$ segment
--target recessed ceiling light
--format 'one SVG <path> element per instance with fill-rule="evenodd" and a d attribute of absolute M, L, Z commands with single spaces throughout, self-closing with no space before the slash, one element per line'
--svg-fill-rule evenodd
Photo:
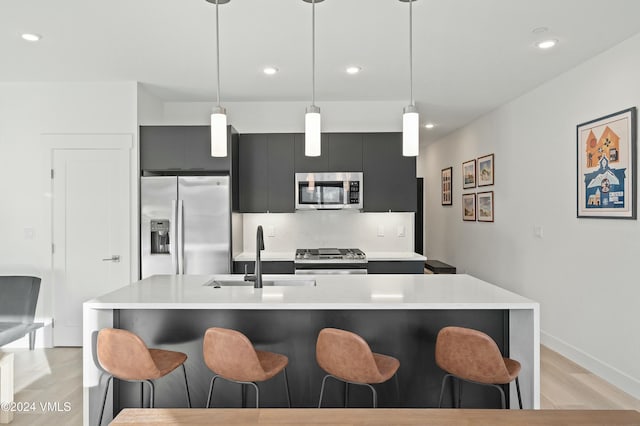
<path fill-rule="evenodd" d="M 265 67 L 263 70 L 264 74 L 269 75 L 273 75 L 277 73 L 278 71 L 278 69 L 274 67 Z"/>
<path fill-rule="evenodd" d="M 425 123 L 425 128 L 430 129 L 434 128 L 436 126 L 432 123 L 427 123 L 426 125 Z"/>
<path fill-rule="evenodd" d="M 536 46 L 541 49 L 549 49 L 555 46 L 558 42 L 558 41 L 554 39 L 549 39 L 551 40 L 546 40 L 536 43 Z"/>
<path fill-rule="evenodd" d="M 32 42 L 36 42 L 40 40 L 43 37 L 39 35 L 31 33 L 25 33 L 20 36 L 24 39 L 24 40 Z"/>
<path fill-rule="evenodd" d="M 346 68 L 346 72 L 351 75 L 359 73 L 361 71 L 361 67 L 355 66 L 351 66 Z"/>
<path fill-rule="evenodd" d="M 548 31 L 548 27 L 542 26 L 540 27 L 534 28 L 532 31 L 532 33 L 536 34 L 540 34 L 544 33 Z"/>

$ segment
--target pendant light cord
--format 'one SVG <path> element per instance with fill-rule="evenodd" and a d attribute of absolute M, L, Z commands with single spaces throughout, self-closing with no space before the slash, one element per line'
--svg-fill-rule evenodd
<path fill-rule="evenodd" d="M 410 74 L 410 103 L 413 107 L 414 104 L 413 91 L 413 76 L 412 43 L 412 6 L 413 0 L 409 0 L 410 15 L 409 30 L 409 52 Z"/>
<path fill-rule="evenodd" d="M 315 104 L 315 0 L 312 0 L 312 106 L 316 105 Z"/>
<path fill-rule="evenodd" d="M 220 63 L 219 56 L 219 30 L 218 7 L 218 0 L 216 0 L 216 56 L 217 78 L 217 106 L 220 107 L 220 68 L 219 61 Z"/>

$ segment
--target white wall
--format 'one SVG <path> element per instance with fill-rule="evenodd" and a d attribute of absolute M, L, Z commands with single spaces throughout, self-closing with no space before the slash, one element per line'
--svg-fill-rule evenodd
<path fill-rule="evenodd" d="M 425 241 L 426 255 L 457 266 L 459 272 L 466 272 L 538 301 L 541 305 L 542 342 L 640 398 L 640 286 L 638 263 L 640 259 L 640 223 L 636 220 L 576 219 L 576 125 L 632 106 L 640 106 L 640 36 L 639 34 L 485 116 L 470 125 L 427 147 L 419 159 L 421 173 L 425 175 L 426 219 Z M 475 190 L 461 191 L 461 162 L 491 153 L 495 154 L 495 186 L 486 189 L 495 191 L 495 223 L 463 222 L 461 216 L 461 193 Z M 453 165 L 453 207 L 440 206 L 440 170 Z M 543 238 L 534 237 L 534 226 L 542 226 Z"/>
<path fill-rule="evenodd" d="M 255 250 L 256 229 L 259 224 L 263 226 L 266 251 L 283 252 L 293 252 L 298 248 L 336 247 L 343 248 L 358 248 L 364 251 L 414 252 L 414 213 L 363 213 L 344 210 L 346 211 L 315 211 L 288 213 L 243 214 L 243 246 L 245 251 L 251 252 Z M 404 230 L 404 236 L 398 236 L 399 228 Z M 379 231 L 384 232 L 382 236 L 377 235 Z"/>
<path fill-rule="evenodd" d="M 317 102 L 322 114 L 322 132 L 393 132 L 402 130 L 402 110 L 407 102 Z M 227 109 L 228 121 L 239 133 L 281 133 L 304 132 L 304 115 L 308 102 L 229 102 L 222 105 Z M 153 110 L 157 107 L 152 103 L 146 104 L 140 111 L 141 125 L 209 125 L 211 110 L 214 104 L 205 102 L 165 102 L 163 109 L 163 114 L 161 118 Z"/>
<path fill-rule="evenodd" d="M 42 144 L 41 133 L 118 133 L 137 134 L 136 84 L 132 82 L 112 83 L 0 83 L 0 197 L 1 201 L 0 216 L 0 273 L 40 273 L 43 278 L 36 316 L 52 316 L 51 288 L 48 274 L 51 262 L 50 247 L 51 241 L 50 206 L 49 149 Z M 131 198 L 137 200 L 137 191 L 133 190 Z M 137 159 L 137 149 L 133 148 L 132 156 Z M 137 206 L 136 200 L 131 206 Z"/>

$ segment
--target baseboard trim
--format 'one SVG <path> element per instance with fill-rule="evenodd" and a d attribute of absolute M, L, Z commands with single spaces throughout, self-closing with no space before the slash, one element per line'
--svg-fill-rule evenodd
<path fill-rule="evenodd" d="M 541 330 L 541 343 L 588 370 L 627 393 L 640 400 L 640 380 L 634 378 L 612 366 L 588 354 L 572 345 Z"/>

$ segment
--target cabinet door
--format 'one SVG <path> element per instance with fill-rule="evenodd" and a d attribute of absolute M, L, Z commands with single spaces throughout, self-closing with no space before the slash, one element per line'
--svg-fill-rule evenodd
<path fill-rule="evenodd" d="M 304 134 L 295 134 L 295 172 L 324 172 L 328 171 L 328 134 L 321 134 L 321 155 L 317 157 L 306 157 L 304 153 L 305 152 L 304 145 Z"/>
<path fill-rule="evenodd" d="M 368 261 L 368 274 L 424 274 L 424 261 Z"/>
<path fill-rule="evenodd" d="M 295 192 L 294 171 L 294 134 L 269 134 L 268 139 L 267 152 L 268 174 L 268 211 L 276 213 L 289 212 L 295 212 L 295 203 L 294 196 Z"/>
<path fill-rule="evenodd" d="M 185 157 L 185 170 L 195 170 L 225 172 L 230 170 L 230 157 L 231 159 L 230 140 L 227 141 L 228 147 L 228 155 L 225 157 L 211 157 L 211 139 L 210 126 L 183 126 L 182 128 L 185 135 L 184 139 Z"/>
<path fill-rule="evenodd" d="M 238 165 L 239 171 L 239 207 L 241 212 L 267 212 L 268 202 L 267 141 L 267 135 L 263 134 L 249 134 L 245 135 L 240 135 L 238 148 L 239 156 L 239 161 Z"/>
<path fill-rule="evenodd" d="M 364 211 L 373 212 L 400 211 L 416 211 L 417 203 L 416 187 L 417 183 L 416 176 L 416 157 L 402 157 L 402 133 L 376 133 L 374 134 L 365 134 L 363 138 L 363 158 L 364 186 L 363 191 Z"/>
<path fill-rule="evenodd" d="M 363 149 L 362 144 L 363 136 L 359 133 L 333 133 L 328 135 L 328 171 L 337 172 L 361 172 L 363 169 Z"/>
<path fill-rule="evenodd" d="M 182 126 L 140 126 L 140 166 L 141 170 L 183 170 L 185 163 L 184 148 L 185 134 Z"/>

